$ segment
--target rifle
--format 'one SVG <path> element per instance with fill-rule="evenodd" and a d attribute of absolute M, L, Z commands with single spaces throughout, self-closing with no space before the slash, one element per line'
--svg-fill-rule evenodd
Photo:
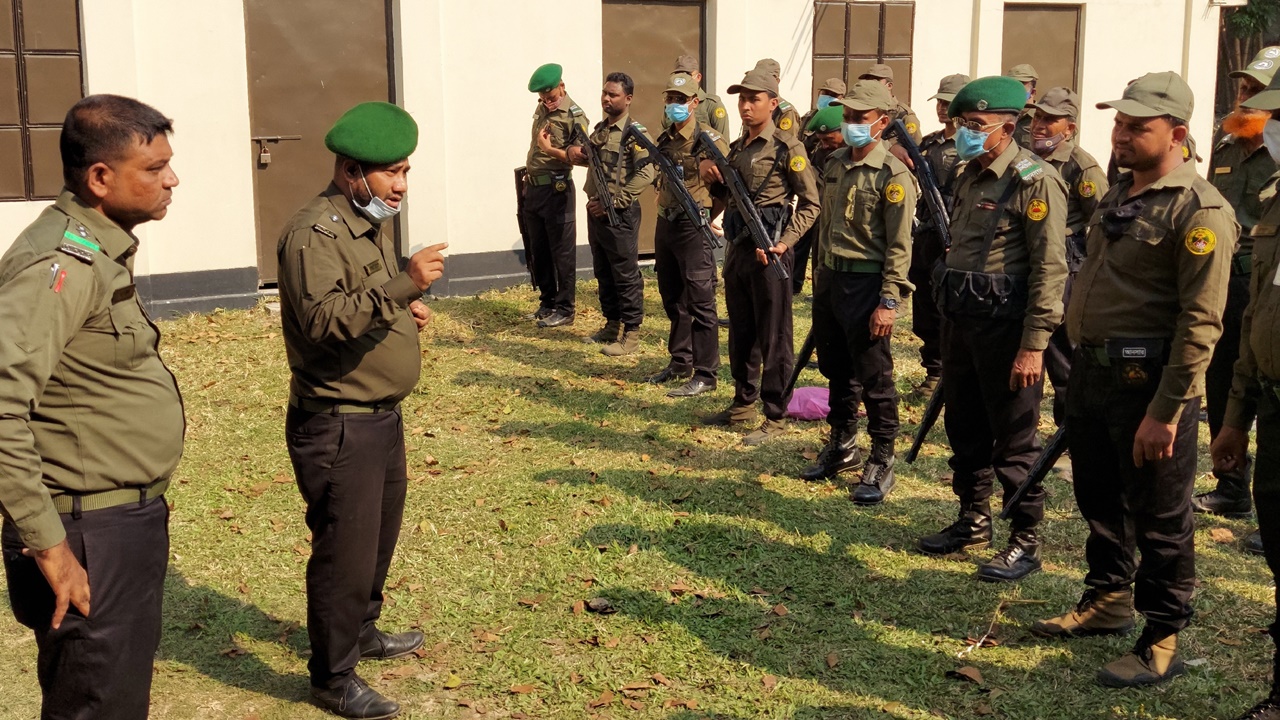
<path fill-rule="evenodd" d="M 910 449 L 904 457 L 905 462 L 909 464 L 914 463 L 926 437 L 942 413 L 944 404 L 943 395 L 943 385 L 944 377 L 940 377 L 930 398 Z"/>
<path fill-rule="evenodd" d="M 523 216 L 524 202 L 524 192 L 527 179 L 527 169 L 522 165 L 514 170 L 517 199 L 517 215 L 518 227 L 522 241 L 525 259 L 525 266 L 530 275 L 531 284 L 534 290 L 538 290 L 537 276 L 534 270 L 534 258 L 530 242 L 530 236 Z"/>
<path fill-rule="evenodd" d="M 816 339 L 812 327 L 811 327 L 799 351 L 795 357 L 795 364 L 785 392 L 784 397 L 790 395 L 794 389 L 796 384 L 803 369 L 807 366 L 813 355 L 816 347 Z"/>
<path fill-rule="evenodd" d="M 746 225 L 747 230 L 756 246 L 764 251 L 769 265 L 777 279 L 785 280 L 789 279 L 789 275 L 784 267 L 770 251 L 776 240 L 768 235 L 762 218 L 737 170 L 732 166 L 705 130 L 701 130 L 698 137 L 698 143 L 705 147 L 716 165 Z"/>
<path fill-rule="evenodd" d="M 713 250 L 722 247 L 722 242 L 710 228 L 709 218 L 705 216 L 702 206 L 695 200 L 685 184 L 683 172 L 675 167 L 670 158 L 660 152 L 656 144 L 641 131 L 636 129 L 637 125 L 633 120 L 624 131 L 620 143 L 624 148 L 629 140 L 633 140 L 648 152 L 648 158 L 640 164 L 650 162 L 656 163 L 673 192 L 686 216 L 693 222 Z M 620 164 L 622 155 L 620 152 L 618 161 Z"/>
<path fill-rule="evenodd" d="M 922 194 L 940 238 L 944 241 L 944 247 L 949 250 L 951 246 L 951 238 L 949 230 L 949 214 L 937 180 L 934 175 L 932 167 L 908 132 L 900 119 L 893 119 L 885 133 L 888 137 L 896 137 L 897 141 L 907 152 L 913 163 L 915 174 L 922 188 Z"/>
<path fill-rule="evenodd" d="M 606 210 L 608 225 L 616 227 L 620 222 L 618 215 L 615 208 L 613 195 L 609 188 L 609 176 L 595 147 L 591 142 L 581 126 L 575 123 L 574 137 L 581 137 L 583 141 L 581 147 L 588 161 L 589 171 L 593 180 L 597 202 L 604 206 Z"/>
<path fill-rule="evenodd" d="M 1067 448 L 1066 435 L 1067 426 L 1065 420 L 1047 442 L 1041 453 L 1030 467 L 1026 480 L 1018 487 L 1005 503 L 1000 515 L 1000 519 L 1007 519 L 1029 491 L 1042 483 L 1050 470 L 1062 456 Z"/>

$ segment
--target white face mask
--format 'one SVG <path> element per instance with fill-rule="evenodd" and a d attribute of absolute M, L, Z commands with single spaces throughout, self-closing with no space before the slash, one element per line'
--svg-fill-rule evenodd
<path fill-rule="evenodd" d="M 370 203 L 361 206 L 353 197 L 353 203 L 360 212 L 372 223 L 379 224 L 397 215 L 401 209 L 397 207 L 392 207 L 373 194 L 361 168 L 361 177 L 371 197 Z"/>
<path fill-rule="evenodd" d="M 1273 160 L 1280 163 L 1280 121 L 1273 119 L 1267 119 L 1263 133 L 1263 142 Z"/>

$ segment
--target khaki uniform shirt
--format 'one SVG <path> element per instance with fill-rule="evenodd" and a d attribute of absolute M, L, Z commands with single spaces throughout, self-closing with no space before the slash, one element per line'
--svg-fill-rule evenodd
<path fill-rule="evenodd" d="M 1067 316 L 1067 328 L 1072 343 L 1103 347 L 1107 339 L 1170 338 L 1169 359 L 1147 414 L 1164 424 L 1176 423 L 1187 400 L 1199 396 L 1204 372 L 1221 331 L 1232 255 L 1239 229 L 1230 206 L 1217 190 L 1197 174 L 1193 163 L 1185 163 L 1131 198 L 1132 174 L 1125 175 L 1106 194 L 1088 231 L 1087 256 L 1076 279 Z M 1140 214 L 1129 223 L 1120 239 L 1109 240 L 1100 217 L 1110 210 L 1138 200 L 1144 203 Z"/>
<path fill-rule="evenodd" d="M 1227 135 L 1214 147 L 1209 163 L 1208 179 L 1226 199 L 1235 211 L 1237 220 L 1242 227 L 1241 241 L 1238 253 L 1249 254 L 1253 245 L 1248 233 L 1262 214 L 1262 204 L 1259 195 L 1269 178 L 1279 170 L 1263 144 L 1250 152 L 1238 138 Z"/>
<path fill-rule="evenodd" d="M 710 189 L 702 180 L 699 174 L 700 157 L 695 151 L 699 134 L 705 128 L 694 119 L 686 124 L 682 130 L 673 124 L 659 136 L 656 144 L 659 149 L 684 175 L 684 183 L 696 202 L 704 208 L 710 208 L 712 204 Z M 659 186 L 658 204 L 660 209 L 667 210 L 679 208 L 680 204 L 665 175 L 659 174 L 658 178 Z M 718 132 L 707 128 L 708 133 L 721 151 L 727 155 L 729 151 L 729 145 Z"/>
<path fill-rule="evenodd" d="M 737 139 L 730 147 L 729 160 L 754 198 L 754 204 L 760 208 L 789 204 L 793 195 L 797 200 L 796 209 L 787 226 L 780 235 L 779 242 L 790 247 L 815 223 L 820 211 L 820 198 L 816 185 L 814 173 L 810 170 L 807 156 L 802 145 L 794 134 L 784 133 L 768 122 L 759 136 L 748 143 L 745 137 Z M 729 207 L 737 207 L 731 197 Z"/>
<path fill-rule="evenodd" d="M 805 129 L 800 120 L 799 114 L 791 103 L 779 97 L 777 106 L 772 115 L 772 119 L 777 131 L 795 137 L 799 137 L 800 133 Z M 744 137 L 747 129 L 743 126 Z"/>
<path fill-rule="evenodd" d="M 144 311 L 134 283 L 133 262 L 138 240 L 67 190 L 21 233 L 0 261 L 0 422 L 0 511 L 15 524 L 26 547 L 41 551 L 61 543 L 66 533 L 51 498 L 68 493 L 84 494 L 145 486 L 170 476 L 180 460 L 186 424 L 177 382 L 158 354 L 159 330 Z"/>
<path fill-rule="evenodd" d="M 1011 142 L 989 167 L 983 168 L 978 160 L 967 162 L 956 181 L 955 206 L 951 221 L 952 246 L 946 257 L 946 267 L 961 271 L 1001 273 L 1028 278 L 1028 299 L 1021 347 L 1028 350 L 1044 350 L 1050 336 L 1061 322 L 1063 289 L 1067 275 L 1065 239 L 1066 189 L 1060 175 L 1031 152 Z M 1009 183 L 1019 183 L 1000 216 L 994 214 Z M 984 263 L 982 252 L 991 223 L 996 223 L 994 240 Z"/>
<path fill-rule="evenodd" d="M 941 130 L 924 137 L 920 144 L 921 151 L 928 162 L 938 184 L 940 192 L 950 214 L 953 205 L 955 181 L 960 169 L 965 165 L 959 159 L 956 151 L 954 137 L 948 139 Z M 927 206 L 921 197 L 917 210 L 921 230 L 932 229 L 934 225 L 934 220 Z"/>
<path fill-rule="evenodd" d="M 920 122 L 917 116 L 911 108 L 906 104 L 895 98 L 896 106 L 889 112 L 891 120 L 898 119 L 902 120 L 907 132 L 918 145 L 922 142 L 922 135 L 920 131 Z M 891 145 L 896 144 L 896 140 L 889 143 Z"/>
<path fill-rule="evenodd" d="M 1234 376 L 1223 423 L 1232 427 L 1247 430 L 1255 418 L 1260 390 L 1259 378 L 1280 382 L 1280 203 L 1274 195 L 1263 204 L 1261 219 L 1253 226 L 1250 242 L 1253 265 L 1249 303 L 1243 315 L 1239 356 L 1234 368 Z"/>
<path fill-rule="evenodd" d="M 1068 210 L 1067 215 L 1067 233 L 1069 237 L 1082 236 L 1099 203 L 1109 187 L 1104 169 L 1100 167 L 1096 159 L 1077 145 L 1073 139 L 1068 139 L 1057 146 L 1045 160 L 1058 171 L 1067 187 Z"/>
<path fill-rule="evenodd" d="M 548 112 L 545 106 L 539 101 L 533 116 L 531 135 L 531 142 L 526 161 L 526 170 L 531 174 L 550 172 L 569 172 L 572 168 L 571 164 L 552 157 L 541 151 L 538 144 L 538 135 L 544 126 L 550 126 L 551 143 L 554 148 L 561 149 L 581 143 L 581 137 L 574 139 L 579 130 L 584 137 L 588 131 L 588 122 L 584 112 L 566 95 L 555 112 Z"/>
<path fill-rule="evenodd" d="M 900 301 L 914 289 L 907 276 L 911 261 L 911 237 L 913 214 L 917 196 L 912 174 L 903 163 L 890 153 L 882 142 L 877 142 L 864 159 L 855 162 L 850 148 L 842 148 L 834 153 L 826 163 L 822 175 L 823 191 L 818 250 L 825 266 L 834 269 L 837 260 L 868 261 L 883 264 L 882 297 Z"/>
<path fill-rule="evenodd" d="M 625 150 L 620 147 L 623 130 L 633 122 L 628 114 L 624 114 L 615 122 L 609 123 L 606 119 L 597 124 L 589 139 L 596 151 L 609 177 L 609 189 L 613 196 L 615 208 L 629 208 L 642 191 L 654 181 L 656 167 L 651 163 L 643 163 L 649 152 L 633 141 Z M 588 198 L 596 199 L 595 174 L 588 173 L 584 191 Z M 639 131 L 649 137 L 646 128 L 636 123 Z"/>
<path fill-rule="evenodd" d="M 713 94 L 706 93 L 702 88 L 698 88 L 696 95 L 699 99 L 699 104 L 694 113 L 695 118 L 704 126 L 714 128 L 720 135 L 726 135 L 728 131 L 728 114 L 721 99 Z M 663 112 L 662 121 L 662 126 L 665 131 L 673 123 Z"/>
<path fill-rule="evenodd" d="M 1036 108 L 1029 106 L 1025 106 L 1023 110 L 1019 112 L 1017 119 L 1013 137 L 1015 142 L 1020 146 L 1027 149 L 1031 149 L 1033 140 L 1031 127 L 1035 114 Z"/>
<path fill-rule="evenodd" d="M 332 183 L 323 193 L 309 202 L 290 220 L 278 244 L 279 282 L 283 335 L 292 375 L 289 391 L 300 398 L 375 404 L 399 402 L 418 384 L 421 361 L 417 328 L 407 306 L 423 294 L 402 267 L 389 237 L 362 216 Z"/>

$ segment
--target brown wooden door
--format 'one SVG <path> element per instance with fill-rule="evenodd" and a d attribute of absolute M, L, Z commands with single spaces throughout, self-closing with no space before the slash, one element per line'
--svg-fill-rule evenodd
<path fill-rule="evenodd" d="M 1011 5 L 1005 5 L 1002 53 L 1002 73 L 1017 64 L 1030 63 L 1040 76 L 1037 85 L 1037 98 L 1051 87 L 1064 86 L 1078 91 L 1078 63 L 1080 6 L 1064 5 Z"/>
<path fill-rule="evenodd" d="M 857 81 L 858 76 L 877 63 L 888 64 L 894 71 L 894 95 L 905 103 L 911 98 L 914 4 L 907 2 L 851 2 L 847 0 L 816 0 L 814 12 L 813 51 L 813 81 L 811 102 L 815 102 L 818 91 L 827 78 L 840 77 L 850 86 Z"/>
<path fill-rule="evenodd" d="M 617 71 L 629 74 L 635 83 L 635 93 L 631 109 L 632 116 L 647 128 L 655 139 L 661 131 L 666 83 L 677 57 L 688 53 L 698 58 L 704 76 L 703 87 L 714 93 L 711 74 L 706 66 L 703 38 L 705 16 L 703 2 L 680 2 L 605 0 L 603 7 L 603 70 L 605 75 Z M 640 196 L 643 218 L 639 234 L 639 249 L 642 254 L 652 254 L 656 221 L 656 193 L 651 187 Z M 604 80 L 602 76 L 600 85 L 576 91 L 578 101 L 594 123 L 603 118 L 598 95 Z"/>
<path fill-rule="evenodd" d="M 389 0 L 245 0 L 251 134 L 244 146 L 253 159 L 259 277 L 263 286 L 275 283 L 277 272 L 276 246 L 284 225 L 308 200 L 324 189 L 332 177 L 334 157 L 322 140 L 334 121 L 351 106 L 367 100 L 393 101 L 393 81 L 389 60 Z M 263 145 L 270 151 L 270 163 L 258 162 Z M 252 138 L 282 138 L 258 142 Z"/>

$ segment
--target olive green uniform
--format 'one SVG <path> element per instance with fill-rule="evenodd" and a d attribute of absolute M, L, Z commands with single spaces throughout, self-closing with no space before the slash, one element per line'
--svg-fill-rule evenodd
<path fill-rule="evenodd" d="M 1163 638 L 1187 626 L 1191 616 L 1189 601 L 1195 582 L 1191 497 L 1196 471 L 1198 409 L 1202 376 L 1220 332 L 1232 254 L 1239 230 L 1230 207 L 1220 193 L 1196 173 L 1194 164 L 1185 163 L 1134 195 L 1132 174 L 1125 175 L 1103 197 L 1088 234 L 1088 252 L 1067 311 L 1067 328 L 1076 349 L 1068 393 L 1067 424 L 1077 503 L 1089 525 L 1087 586 L 1108 592 L 1134 586 L 1136 608 L 1148 619 L 1144 637 Z M 1172 457 L 1133 466 L 1133 438 L 1144 416 L 1177 427 Z M 1143 554 L 1139 565 L 1134 557 L 1134 546 Z"/>
<path fill-rule="evenodd" d="M 801 122 L 799 115 L 794 106 L 788 101 L 779 97 L 777 106 L 772 115 L 772 121 L 777 131 L 798 138 L 805 128 L 805 123 Z M 743 136 L 747 130 L 743 127 Z"/>
<path fill-rule="evenodd" d="M 906 104 L 895 98 L 896 105 L 890 112 L 891 120 L 901 120 L 911 138 L 919 145 L 923 138 L 920 129 L 920 122 L 915 112 Z M 897 141 L 891 141 L 890 145 L 895 144 Z"/>
<path fill-rule="evenodd" d="M 533 254 L 533 268 L 540 295 L 540 310 L 557 312 L 570 317 L 575 311 L 576 265 L 576 207 L 572 165 L 543 153 L 538 144 L 538 135 L 544 126 L 549 127 L 552 147 L 559 149 L 581 144 L 588 132 L 587 117 L 569 96 L 565 95 L 555 112 L 548 112 L 544 104 L 538 103 L 532 122 L 530 147 L 526 161 L 528 176 L 523 208 L 525 225 L 530 237 L 530 249 Z"/>
<path fill-rule="evenodd" d="M 0 423 L 0 508 L 4 515 L 3 544 L 10 605 L 17 620 L 35 631 L 44 717 L 142 718 L 147 715 L 153 658 L 160 638 L 163 585 L 168 558 L 168 508 L 162 495 L 182 453 L 185 421 L 177 382 L 159 355 L 159 331 L 144 310 L 132 276 L 137 239 L 67 190 L 21 233 L 0 261 Z M 46 550 L 64 541 L 81 565 L 88 568 L 92 594 L 92 619 L 71 608 L 58 630 L 50 628 L 55 599 L 34 558 L 20 555 L 21 549 Z"/>
<path fill-rule="evenodd" d="M 707 93 L 699 87 L 696 93 L 700 103 L 693 113 L 700 125 L 713 128 L 722 135 L 728 134 L 728 114 L 722 100 L 716 95 Z M 673 123 L 664 113 L 662 119 L 663 131 Z"/>

